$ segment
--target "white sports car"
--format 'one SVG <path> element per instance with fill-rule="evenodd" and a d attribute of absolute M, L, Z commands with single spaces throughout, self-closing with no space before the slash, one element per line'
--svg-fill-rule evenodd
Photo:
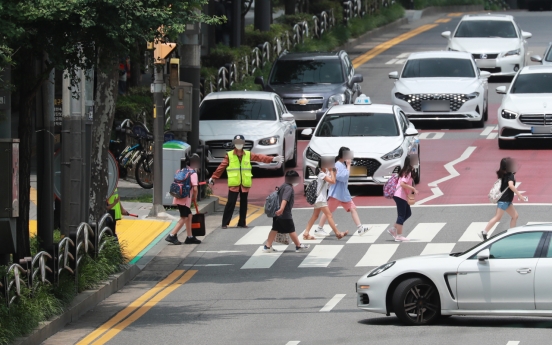
<path fill-rule="evenodd" d="M 513 76 L 522 68 L 526 65 L 527 43 L 527 39 L 531 38 L 532 34 L 521 30 L 511 15 L 493 14 L 489 14 L 481 15 L 476 14 L 472 15 L 465 15 L 461 20 L 453 33 L 446 31 L 441 34 L 443 37 L 448 39 L 448 44 L 447 49 L 451 51 L 461 51 L 468 52 L 473 55 L 477 65 L 482 71 L 488 71 L 494 76 Z"/>
<path fill-rule="evenodd" d="M 214 169 L 221 163 L 227 152 L 233 149 L 232 143 L 234 136 L 239 134 L 245 137 L 244 149 L 255 153 L 273 156 L 281 155 L 285 157 L 285 163 L 264 163 L 252 162 L 253 168 L 271 169 L 277 171 L 278 175 L 283 176 L 285 171 L 285 164 L 291 167 L 295 167 L 297 163 L 297 152 L 296 123 L 293 115 L 288 112 L 281 98 L 277 94 L 269 92 L 245 91 L 227 91 L 211 93 L 205 97 L 200 105 L 200 140 L 209 146 L 209 168 Z"/>
<path fill-rule="evenodd" d="M 480 72 L 470 54 L 461 52 L 453 52 L 442 51 L 432 52 L 414 53 L 410 55 L 400 75 L 396 72 L 391 72 L 388 77 L 396 80 L 391 95 L 393 104 L 400 106 L 410 120 L 457 120 L 474 122 L 478 127 L 482 127 L 487 119 L 488 105 L 488 72 Z"/>
<path fill-rule="evenodd" d="M 310 141 L 303 154 L 303 162 L 304 182 L 305 186 L 316 178 L 319 161 L 324 156 L 337 156 L 340 146 L 346 146 L 354 153 L 349 180 L 349 185 L 383 185 L 395 173 L 402 167 L 407 156 L 411 154 L 413 166 L 417 171 L 416 184 L 420 179 L 419 141 L 417 137 L 418 133 L 413 124 L 409 122 L 402 110 L 397 106 L 377 104 L 371 104 L 368 97 L 361 95 L 356 100 L 354 105 L 339 105 L 331 107 L 322 118 L 314 131 L 310 129 L 303 129 L 302 136 L 312 136 Z"/>
<path fill-rule="evenodd" d="M 541 224 L 514 228 L 498 234 L 464 252 L 447 254 L 419 256 L 392 261 L 374 269 L 359 279 L 356 285 L 357 305 L 362 310 L 389 315 L 393 313 L 403 322 L 410 325 L 430 324 L 438 320 L 441 316 L 460 315 L 535 316 L 552 316 L 552 247 L 550 243 L 552 236 L 552 224 Z"/>
<path fill-rule="evenodd" d="M 498 110 L 498 116 L 499 134 L 498 143 L 500 148 L 507 148 L 517 140 L 530 138 L 551 140 L 552 136 L 552 66 L 527 66 L 519 72 L 513 80 L 508 90 L 505 86 L 501 86 L 496 89 L 497 93 L 505 95 Z"/>

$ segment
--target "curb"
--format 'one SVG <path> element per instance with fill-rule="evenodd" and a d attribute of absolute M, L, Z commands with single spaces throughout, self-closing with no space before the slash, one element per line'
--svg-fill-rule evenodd
<path fill-rule="evenodd" d="M 404 17 L 395 21 L 375 29 L 371 30 L 356 38 L 351 39 L 346 43 L 338 47 L 334 50 L 340 51 L 338 50 L 344 50 L 348 52 L 353 48 L 358 45 L 362 44 L 368 41 L 375 36 L 386 33 L 386 32 L 394 30 L 403 25 L 408 23 L 408 18 Z"/>

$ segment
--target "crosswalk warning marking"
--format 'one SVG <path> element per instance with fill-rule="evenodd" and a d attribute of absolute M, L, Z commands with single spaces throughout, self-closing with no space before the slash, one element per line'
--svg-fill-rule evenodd
<path fill-rule="evenodd" d="M 421 242 L 431 242 L 437 234 L 447 223 L 419 223 L 408 235 L 407 237 L 410 241 Z"/>
<path fill-rule="evenodd" d="M 447 254 L 451 253 L 456 243 L 428 243 L 420 255 L 442 254 Z"/>
<path fill-rule="evenodd" d="M 308 255 L 299 266 L 300 268 L 309 267 L 327 267 L 344 246 L 345 245 L 318 245 L 310 251 Z"/>
<path fill-rule="evenodd" d="M 284 245 L 273 245 L 273 248 L 277 250 L 277 252 L 268 253 L 264 253 L 263 250 L 264 246 L 259 247 L 255 252 L 241 268 L 242 269 L 263 269 L 270 268 L 282 254 L 288 246 Z"/>
<path fill-rule="evenodd" d="M 245 235 L 238 240 L 234 245 L 256 245 L 263 244 L 267 239 L 270 231 L 272 227 L 270 226 L 255 226 Z"/>
<path fill-rule="evenodd" d="M 332 310 L 346 295 L 347 294 L 336 294 L 324 307 L 319 310 L 319 312 L 328 312 Z"/>
<path fill-rule="evenodd" d="M 371 227 L 369 231 L 363 235 L 361 237 L 355 229 L 354 233 L 351 235 L 350 233 L 349 240 L 345 243 L 365 243 L 363 244 L 375 243 L 379 237 L 389 226 L 389 224 L 364 224 L 364 226 Z"/>
<path fill-rule="evenodd" d="M 379 266 L 383 264 L 388 262 L 395 253 L 399 246 L 398 242 L 391 244 L 372 244 L 368 249 L 364 256 L 361 259 L 354 267 L 362 267 Z"/>

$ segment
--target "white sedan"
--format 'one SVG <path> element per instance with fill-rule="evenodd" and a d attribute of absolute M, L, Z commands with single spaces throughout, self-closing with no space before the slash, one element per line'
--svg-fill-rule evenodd
<path fill-rule="evenodd" d="M 461 52 L 453 52 L 441 51 L 439 52 L 430 52 L 414 53 L 410 55 L 400 75 L 396 72 L 391 72 L 388 77 L 396 80 L 391 95 L 394 104 L 400 106 L 405 112 L 408 118 L 412 120 L 447 120 L 470 121 L 478 127 L 482 127 L 488 116 L 488 72 L 480 72 L 470 54 Z"/>
<path fill-rule="evenodd" d="M 390 262 L 374 269 L 359 279 L 356 286 L 358 308 L 371 312 L 389 315 L 393 313 L 403 322 L 410 325 L 430 324 L 438 320 L 441 316 L 460 315 L 529 316 L 552 316 L 552 247 L 550 243 L 552 236 L 552 224 L 541 224 L 514 228 L 500 233 L 464 252 L 458 253 L 411 257 Z"/>
<path fill-rule="evenodd" d="M 477 65 L 482 71 L 488 71 L 494 76 L 513 76 L 522 68 L 526 65 L 526 59 L 528 40 L 533 34 L 521 30 L 511 15 L 495 14 L 485 14 L 483 15 L 475 14 L 473 15 L 465 15 L 459 23 L 454 32 L 446 31 L 441 34 L 443 37 L 448 39 L 448 44 L 447 49 L 451 51 L 461 51 L 468 52 L 473 55 Z"/>
<path fill-rule="evenodd" d="M 543 65 L 552 65 L 552 42 L 549 44 L 542 57 L 538 55 L 531 56 L 531 61 L 540 63 Z"/>
<path fill-rule="evenodd" d="M 295 167 L 297 163 L 297 152 L 296 123 L 293 115 L 288 112 L 281 98 L 277 94 L 269 92 L 245 91 L 227 91 L 212 93 L 206 96 L 200 105 L 200 141 L 209 146 L 209 169 L 215 169 L 221 163 L 227 152 L 233 149 L 232 141 L 235 135 L 243 135 L 245 139 L 244 149 L 249 150 L 254 153 L 275 156 L 281 155 L 285 157 L 285 163 L 264 163 L 252 162 L 253 168 L 271 169 L 277 171 L 278 175 L 283 176 L 285 171 L 285 165 Z"/>
<path fill-rule="evenodd" d="M 498 143 L 500 148 L 508 148 L 517 140 L 532 138 L 537 139 L 544 139 L 548 140 L 552 139 L 552 66 L 527 66 L 516 75 L 508 90 L 505 86 L 501 86 L 496 89 L 497 93 L 505 95 L 498 110 L 498 118 L 499 134 Z"/>
<path fill-rule="evenodd" d="M 371 104 L 368 97 L 361 95 L 356 100 L 354 105 L 339 105 L 331 107 L 322 118 L 314 131 L 310 129 L 303 129 L 302 136 L 312 136 L 310 141 L 303 154 L 303 172 L 305 186 L 316 178 L 319 162 L 322 156 L 337 156 L 340 147 L 344 146 L 349 148 L 354 153 L 349 180 L 349 185 L 382 185 L 390 178 L 393 173 L 397 173 L 403 165 L 407 156 L 411 154 L 413 166 L 417 171 L 416 183 L 419 182 L 420 173 L 419 146 L 418 133 L 413 124 L 409 122 L 403 111 L 399 107 L 391 105 Z"/>

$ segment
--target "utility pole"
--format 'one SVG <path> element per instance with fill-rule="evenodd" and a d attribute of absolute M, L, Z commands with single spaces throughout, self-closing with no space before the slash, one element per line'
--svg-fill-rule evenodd
<path fill-rule="evenodd" d="M 81 104 L 82 108 L 81 127 L 81 138 L 82 155 L 83 159 L 82 164 L 82 182 L 81 187 L 82 191 L 81 214 L 81 221 L 90 222 L 90 194 L 91 172 L 92 131 L 94 108 L 94 70 L 92 69 L 85 72 L 83 71 L 80 86 L 83 91 L 81 94 L 82 100 Z"/>
<path fill-rule="evenodd" d="M 241 47 L 241 31 L 242 9 L 242 5 L 241 7 L 242 0 L 232 0 L 232 4 L 231 29 L 232 27 L 231 46 L 234 47 Z"/>
<path fill-rule="evenodd" d="M 9 65 L 4 68 L 4 70 L 0 72 L 0 78 L 3 86 L 0 86 L 0 139 L 11 139 L 11 88 L 9 87 L 11 84 L 11 69 Z M 0 265 L 8 266 L 10 259 L 10 253 L 0 253 Z M 2 241 L 6 241 L 6 239 L 2 237 Z"/>
<path fill-rule="evenodd" d="M 271 0 L 255 0 L 254 15 L 254 28 L 263 32 L 270 30 L 271 18 L 272 18 L 271 13 Z"/>

